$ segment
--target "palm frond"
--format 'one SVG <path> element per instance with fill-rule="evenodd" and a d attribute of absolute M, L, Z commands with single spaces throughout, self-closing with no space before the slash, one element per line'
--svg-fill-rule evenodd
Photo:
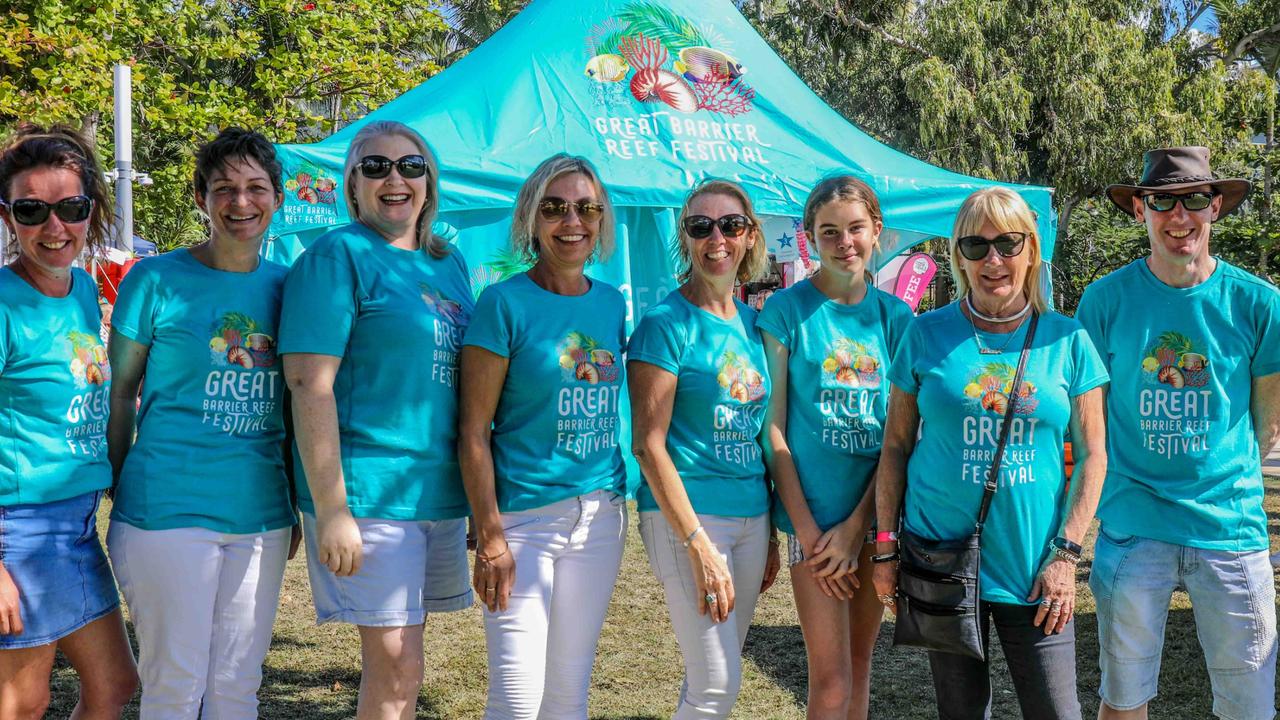
<path fill-rule="evenodd" d="M 628 34 L 642 34 L 648 37 L 658 39 L 673 53 L 677 53 L 684 48 L 705 45 L 707 41 L 700 29 L 693 23 L 666 8 L 651 2 L 636 2 L 626 7 L 618 14 L 618 18 L 627 24 Z"/>
<path fill-rule="evenodd" d="M 1168 331 L 1161 334 L 1157 340 L 1157 347 L 1166 348 L 1180 354 L 1194 351 L 1193 342 L 1184 334 L 1174 331 Z"/>
<path fill-rule="evenodd" d="M 509 249 L 500 249 L 493 253 L 484 265 L 499 275 L 501 279 L 505 280 L 529 269 L 533 265 L 524 260 L 519 253 Z"/>

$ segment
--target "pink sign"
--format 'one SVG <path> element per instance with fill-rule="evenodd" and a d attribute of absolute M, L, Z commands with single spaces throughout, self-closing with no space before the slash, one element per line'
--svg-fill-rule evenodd
<path fill-rule="evenodd" d="M 913 312 L 917 310 L 923 293 L 936 273 L 937 268 L 935 262 L 931 256 L 922 252 L 917 252 L 908 257 L 902 265 L 896 281 L 894 294 L 908 304 Z"/>

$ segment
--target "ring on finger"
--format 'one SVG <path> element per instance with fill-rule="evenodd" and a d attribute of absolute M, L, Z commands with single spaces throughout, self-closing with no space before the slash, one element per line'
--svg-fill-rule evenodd
<path fill-rule="evenodd" d="M 718 600 L 717 596 L 713 593 L 707 593 L 704 597 L 705 602 L 710 605 L 716 604 Z"/>

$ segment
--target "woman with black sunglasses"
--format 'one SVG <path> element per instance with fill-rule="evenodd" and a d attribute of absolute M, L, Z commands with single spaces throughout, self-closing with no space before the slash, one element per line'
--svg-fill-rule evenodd
<path fill-rule="evenodd" d="M 116 484 L 108 549 L 138 639 L 142 719 L 211 717 L 245 720 L 257 718 L 262 665 L 269 648 L 287 556 L 296 548 L 295 513 L 285 466 L 284 382 L 276 353 L 277 328 L 286 267 L 262 260 L 258 254 L 272 217 L 283 201 L 282 171 L 272 143 L 259 133 L 230 127 L 196 151 L 194 201 L 208 219 L 209 237 L 202 243 L 141 260 L 122 281 L 114 309 L 109 351 L 113 373 L 108 443 Z"/>
<path fill-rule="evenodd" d="M 679 215 L 676 251 L 682 284 L 643 317 L 630 340 L 628 355 L 633 422 L 633 451 L 644 477 L 637 496 L 642 535 L 654 573 L 663 584 L 670 616 L 684 659 L 685 680 L 674 719 L 729 717 L 741 685 L 741 652 L 759 594 L 772 584 L 779 568 L 779 557 L 768 514 L 770 504 L 760 439 L 771 384 L 755 311 L 734 297 L 735 283 L 758 278 L 768 258 L 764 240 L 748 194 L 735 183 L 713 179 L 692 190 Z"/>
<path fill-rule="evenodd" d="M 874 581 L 880 601 L 896 612 L 904 605 L 928 642 L 947 639 L 929 635 L 930 617 L 957 615 L 937 597 L 899 594 L 898 529 L 926 541 L 959 541 L 973 535 L 989 471 L 994 467 L 1005 421 L 1008 431 L 981 540 L 978 619 L 985 660 L 956 652 L 929 651 L 939 715 L 945 720 L 989 718 L 991 700 L 988 629 L 993 624 L 1007 659 L 1023 717 L 1078 720 L 1082 715 L 1076 691 L 1074 621 L 1076 567 L 1107 469 L 1101 395 L 1109 377 L 1090 339 L 1077 321 L 1049 310 L 1043 287 L 1039 240 L 1034 214 L 1020 196 L 1008 188 L 988 188 L 970 195 L 958 213 L 949 249 L 958 300 L 917 318 L 909 327 L 888 373 L 892 389 L 876 486 L 878 529 Z M 1069 429 L 1077 465 L 1068 495 L 1062 444 Z M 1016 371 L 1026 345 L 1025 372 Z"/>
<path fill-rule="evenodd" d="M 27 127 L 20 130 L 0 151 L 0 217 L 16 244 L 16 254 L 0 272 L 0 407 L 6 408 L 0 418 L 0 492 L 0 714 L 9 717 L 42 717 L 50 701 L 50 675 L 56 652 L 60 650 L 80 676 L 80 696 L 72 717 L 117 718 L 135 691 L 138 681 L 112 574 L 96 530 L 96 512 L 101 495 L 112 484 L 105 437 L 111 374 L 101 336 L 97 287 L 88 273 L 72 266 L 86 249 L 97 253 L 107 240 L 112 207 L 94 151 L 86 141 L 70 130 Z"/>
<path fill-rule="evenodd" d="M 423 638 L 426 613 L 463 610 L 473 602 L 468 584 L 465 518 L 468 512 L 456 455 L 457 353 L 474 304 L 462 253 L 431 232 L 440 199 L 437 161 L 419 134 L 401 123 L 383 121 L 366 124 L 353 139 L 346 158 L 342 189 L 352 224 L 328 232 L 305 251 L 286 278 L 279 347 L 292 400 L 297 454 L 303 479 L 295 483 L 303 516 L 309 574 L 319 622 L 352 622 L 360 631 L 363 665 L 358 712 L 360 718 L 412 716 L 423 677 Z"/>
<path fill-rule="evenodd" d="M 589 682 L 597 644 L 620 565 L 626 534 L 625 469 L 618 441 L 626 304 L 618 289 L 584 274 L 587 264 L 608 258 L 614 246 L 614 218 L 608 194 L 588 160 L 559 153 L 540 164 L 518 192 L 511 231 L 512 246 L 533 267 L 482 292 L 464 341 L 461 359 L 462 397 L 459 427 L 459 456 L 476 527 L 477 547 L 473 584 L 483 603 L 489 665 L 486 719 L 586 718 Z"/>

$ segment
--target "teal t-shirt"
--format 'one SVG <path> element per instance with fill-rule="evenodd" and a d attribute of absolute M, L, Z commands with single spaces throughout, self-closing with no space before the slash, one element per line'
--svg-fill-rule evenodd
<path fill-rule="evenodd" d="M 110 487 L 112 478 L 105 439 L 108 410 L 110 371 L 107 355 L 99 334 L 101 321 L 96 284 L 85 271 L 73 268 L 70 294 L 59 299 L 40 294 L 9 267 L 0 268 L 0 445 L 0 506 L 55 502 Z"/>
<path fill-rule="evenodd" d="M 625 494 L 625 471 L 619 443 L 619 404 L 623 392 L 626 303 L 618 289 L 594 279 L 585 295 L 566 296 L 548 292 L 522 273 L 486 289 L 480 296 L 463 344 L 479 347 L 510 360 L 494 421 L 491 440 L 499 508 L 503 513 L 527 510 L 604 488 Z"/>
<path fill-rule="evenodd" d="M 283 456 L 284 428 L 282 414 L 285 380 L 276 350 L 279 312 L 287 267 L 263 260 L 253 272 L 226 272 L 206 267 L 184 248 L 138 262 L 123 279 L 112 315 L 113 331 L 148 348 L 135 441 L 121 469 L 111 518 L 147 530 L 198 527 L 224 533 L 256 533 L 291 526 L 293 518 Z"/>
<path fill-rule="evenodd" d="M 1097 514 L 1108 529 L 1180 545 L 1242 552 L 1269 548 L 1260 455 L 1250 411 L 1253 378 L 1280 372 L 1280 291 L 1274 286 L 1220 259 L 1209 280 L 1184 290 L 1163 284 L 1140 259 L 1088 286 L 1076 315 L 1093 337 L 1112 379 L 1108 397 L 1108 475 Z"/>
<path fill-rule="evenodd" d="M 457 353 L 474 307 L 465 260 L 456 246 L 443 258 L 433 258 L 427 251 L 396 248 L 362 224 L 354 223 L 326 233 L 301 255 L 286 278 L 281 324 L 280 352 L 330 355 L 342 358 L 334 385 L 338 417 L 341 459 L 349 507 L 356 517 L 402 520 L 433 520 L 463 517 L 469 513 L 456 456 L 457 386 Z M 295 464 L 299 502 L 306 512 L 315 512 L 300 460 Z"/>
<path fill-rule="evenodd" d="M 787 440 L 808 506 L 820 528 L 825 531 L 848 517 L 863 497 L 879 457 L 889 390 L 887 368 L 913 316 L 908 305 L 896 297 L 869 286 L 864 300 L 852 306 L 832 301 L 807 279 L 769 298 L 759 316 L 757 326 L 787 348 Z M 772 517 L 776 526 L 790 533 L 796 532 L 779 498 L 774 498 Z"/>
<path fill-rule="evenodd" d="M 929 539 L 960 539 L 973 532 L 986 478 L 1010 398 L 1010 389 L 1030 320 L 1010 335 L 979 332 L 984 348 L 1005 348 L 998 354 L 979 354 L 971 325 L 955 302 L 914 319 L 892 363 L 888 378 L 898 388 L 916 397 L 921 421 L 920 436 L 908 462 L 903 526 Z M 1036 576 L 1065 517 L 1066 494 L 1063 443 L 1071 418 L 1071 399 L 1107 382 L 1107 374 L 1089 337 L 1077 321 L 1054 312 L 1042 315 L 1027 361 L 1022 387 L 1016 399 L 996 494 L 993 498 L 982 541 L 982 600 L 1025 605 Z"/>
<path fill-rule="evenodd" d="M 763 346 L 756 324 L 756 311 L 736 300 L 737 316 L 727 321 L 691 304 L 676 290 L 647 312 L 634 331 L 628 346 L 628 360 L 652 364 L 676 375 L 677 384 L 666 446 L 696 513 L 736 517 L 752 517 L 769 511 L 769 499 L 759 438 L 770 386 Z M 645 478 L 636 493 L 639 511 L 659 510 Z"/>

